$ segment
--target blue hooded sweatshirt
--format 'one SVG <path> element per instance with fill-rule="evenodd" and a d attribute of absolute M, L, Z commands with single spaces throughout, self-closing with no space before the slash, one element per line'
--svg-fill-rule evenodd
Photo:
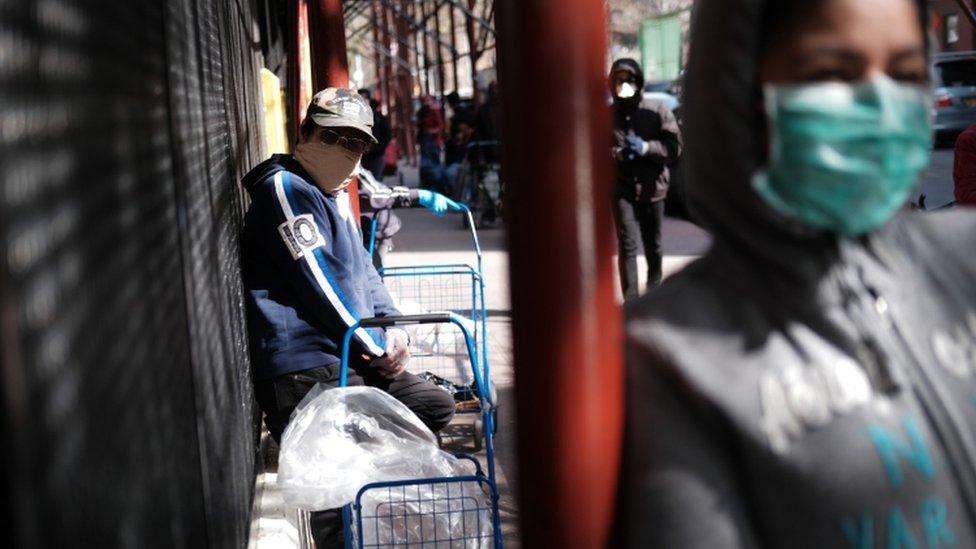
<path fill-rule="evenodd" d="M 363 246 L 359 223 L 350 210 L 348 194 L 343 190 L 336 195 L 326 194 L 312 183 L 313 179 L 291 155 L 275 155 L 256 167 L 244 177 L 243 184 L 251 198 L 242 233 L 242 264 L 253 376 L 256 381 L 268 380 L 285 374 L 338 363 L 342 340 L 347 329 L 359 319 L 399 314 Z M 383 330 L 358 329 L 352 341 L 350 366 L 362 366 L 384 353 Z"/>

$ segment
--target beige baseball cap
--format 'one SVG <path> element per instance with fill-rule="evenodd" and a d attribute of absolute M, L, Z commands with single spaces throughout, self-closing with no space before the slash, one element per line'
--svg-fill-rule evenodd
<path fill-rule="evenodd" d="M 348 89 L 329 87 L 318 92 L 313 96 L 305 117 L 312 119 L 317 125 L 325 127 L 348 127 L 356 129 L 366 134 L 374 143 L 378 142 L 371 132 L 374 121 L 372 109 L 363 97 L 354 91 Z"/>

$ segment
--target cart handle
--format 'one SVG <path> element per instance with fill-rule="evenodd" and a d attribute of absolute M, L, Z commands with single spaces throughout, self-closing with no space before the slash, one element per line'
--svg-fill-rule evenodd
<path fill-rule="evenodd" d="M 409 315 L 379 317 L 364 319 L 359 322 L 359 326 L 365 328 L 384 328 L 396 326 L 425 324 L 442 323 L 452 323 L 451 313 L 447 312 L 434 312 L 425 314 Z"/>
<path fill-rule="evenodd" d="M 469 228 L 474 245 L 477 258 L 479 274 L 482 271 L 483 265 L 482 256 L 482 252 L 479 239 L 470 208 L 462 202 L 452 200 L 453 207 L 458 210 L 467 217 Z M 378 219 L 374 213 L 370 226 L 370 236 L 368 244 L 366 248 L 370 257 L 373 255 L 377 239 Z"/>
<path fill-rule="evenodd" d="M 378 218 L 375 212 L 371 220 L 370 229 L 370 237 L 369 242 L 367 250 L 371 261 L 374 254 L 375 247 L 376 243 L 376 234 L 378 227 Z"/>
<path fill-rule="evenodd" d="M 464 324 L 460 316 L 451 312 L 435 312 L 426 314 L 378 317 L 358 320 L 348 328 L 343 338 L 340 368 L 339 387 L 347 387 L 351 339 L 359 328 L 384 328 L 396 326 L 447 323 L 454 323 L 462 332 L 472 369 L 477 390 L 489 408 L 495 406 L 487 389 L 487 381 L 484 377 L 478 362 L 478 358 L 472 334 Z"/>
<path fill-rule="evenodd" d="M 467 216 L 468 225 L 475 248 L 478 264 L 477 268 L 479 273 L 483 272 L 482 268 L 482 252 L 480 244 L 472 213 L 468 205 L 462 202 L 456 202 L 463 215 Z"/>

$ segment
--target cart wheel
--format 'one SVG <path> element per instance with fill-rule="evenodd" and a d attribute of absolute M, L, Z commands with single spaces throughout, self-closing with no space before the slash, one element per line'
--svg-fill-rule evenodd
<path fill-rule="evenodd" d="M 479 418 L 474 421 L 473 426 L 473 436 L 474 448 L 475 452 L 482 451 L 484 444 L 484 429 L 483 420 Z"/>

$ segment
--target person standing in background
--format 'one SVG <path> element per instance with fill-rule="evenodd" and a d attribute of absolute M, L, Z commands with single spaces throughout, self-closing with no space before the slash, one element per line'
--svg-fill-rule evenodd
<path fill-rule="evenodd" d="M 421 105 L 416 114 L 418 141 L 420 149 L 420 187 L 426 189 L 437 192 L 444 192 L 442 155 L 444 144 L 445 125 L 442 111 L 435 98 L 426 94 L 422 99 Z"/>
<path fill-rule="evenodd" d="M 377 143 L 366 152 L 362 159 L 362 166 L 370 172 L 377 181 L 383 182 L 384 173 L 385 153 L 392 139 L 392 131 L 388 117 L 382 113 L 380 102 L 373 98 L 369 89 L 364 88 L 357 91 L 369 104 L 372 110 L 374 122 L 373 129 L 373 135 Z"/>
<path fill-rule="evenodd" d="M 660 284 L 662 276 L 662 256 L 661 229 L 670 177 L 668 164 L 676 161 L 681 153 L 682 143 L 679 127 L 673 113 L 662 103 L 655 101 L 641 101 L 644 78 L 640 65 L 634 59 L 624 58 L 614 62 L 609 75 L 609 84 L 613 99 L 614 144 L 613 151 L 617 169 L 615 184 L 614 213 L 619 249 L 618 263 L 624 300 L 636 299 L 640 294 L 637 270 L 637 255 L 642 241 L 648 265 L 648 289 Z"/>

